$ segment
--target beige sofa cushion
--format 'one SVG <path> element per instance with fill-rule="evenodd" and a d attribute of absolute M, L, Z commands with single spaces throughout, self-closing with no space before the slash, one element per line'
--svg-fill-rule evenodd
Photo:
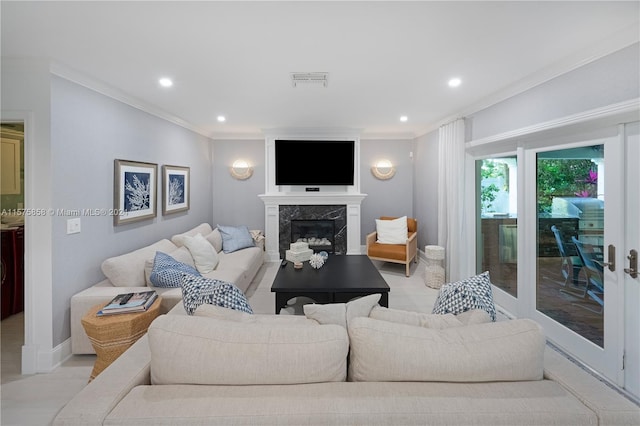
<path fill-rule="evenodd" d="M 463 326 L 463 323 L 452 314 L 430 314 L 393 309 L 377 306 L 370 311 L 369 317 L 375 319 L 397 323 L 422 327 L 438 329 Z"/>
<path fill-rule="evenodd" d="M 103 262 L 101 268 L 104 275 L 108 278 L 112 285 L 117 287 L 136 286 L 146 286 L 145 271 L 145 262 L 150 258 L 155 256 L 156 251 L 160 251 L 166 253 L 176 250 L 177 246 L 167 239 L 163 239 L 155 243 L 137 250 L 118 256 L 107 259 Z"/>
<path fill-rule="evenodd" d="M 530 380 L 541 380 L 543 376 L 543 355 L 546 341 L 540 326 L 532 320 L 524 319 L 441 329 L 431 329 L 361 317 L 354 319 L 349 326 L 350 350 L 349 379 L 355 381 L 428 381 L 473 382 Z"/>
<path fill-rule="evenodd" d="M 426 425 L 433 426 L 471 425 L 480 426 L 525 426 L 539 425 L 576 426 L 599 425 L 596 415 L 560 386 L 552 381 L 543 380 L 524 382 L 481 383 L 334 382 L 296 385 L 240 386 L 201 386 L 189 385 L 137 386 L 110 412 L 104 424 L 117 425 L 155 426 L 161 424 L 290 426 L 311 425 L 343 425 L 390 426 Z M 85 403 L 94 404 L 90 399 L 86 398 Z M 614 423 L 618 425 L 636 423 Z"/>
<path fill-rule="evenodd" d="M 291 326 L 241 323 L 197 316 L 163 315 L 154 320 L 148 332 L 151 355 L 151 384 L 213 384 L 236 385 L 314 383 L 321 382 L 342 381 L 346 380 L 346 360 L 350 342 L 345 329 L 335 325 Z"/>
<path fill-rule="evenodd" d="M 455 315 L 457 319 L 461 321 L 464 325 L 481 324 L 485 323 L 492 322 L 490 314 L 486 311 L 482 309 L 473 309 L 459 314 Z"/>
<path fill-rule="evenodd" d="M 218 228 L 214 228 L 212 232 L 206 235 L 203 234 L 207 240 L 208 241 L 212 244 L 212 245 L 218 254 L 222 251 L 222 236 Z"/>
<path fill-rule="evenodd" d="M 351 300 L 347 303 L 319 304 L 307 304 L 303 306 L 304 313 L 307 318 L 312 319 L 321 324 L 335 324 L 347 328 L 349 323 L 356 317 L 368 317 L 372 309 L 377 306 L 381 296 L 380 294 L 374 294 Z"/>
<path fill-rule="evenodd" d="M 478 309 L 471 310 L 458 315 L 448 314 L 432 314 L 408 311 L 389 308 L 379 306 L 375 306 L 370 312 L 369 317 L 375 319 L 392 322 L 423 327 L 429 328 L 440 329 L 452 327 L 457 327 L 465 325 L 478 324 L 491 322 L 491 318 L 486 311 Z"/>
<path fill-rule="evenodd" d="M 184 246 L 184 237 L 188 236 L 192 237 L 199 233 L 204 236 L 206 236 L 212 232 L 211 226 L 207 223 L 202 223 L 194 228 L 181 234 L 177 234 L 171 237 L 171 241 L 178 247 Z"/>
<path fill-rule="evenodd" d="M 309 326 L 317 325 L 319 324 L 315 321 L 299 315 L 285 315 L 263 314 L 250 314 L 237 310 L 226 308 L 220 306 L 208 304 L 204 304 L 196 308 L 193 315 L 248 324 L 256 324 L 287 325 L 285 326 L 294 325 Z"/>

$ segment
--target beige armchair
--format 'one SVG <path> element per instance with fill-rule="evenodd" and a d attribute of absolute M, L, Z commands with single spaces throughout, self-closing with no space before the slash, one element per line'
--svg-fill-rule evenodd
<path fill-rule="evenodd" d="M 408 234 L 405 244 L 383 244 L 377 243 L 377 231 L 367 235 L 366 239 L 367 255 L 371 259 L 403 264 L 406 266 L 406 276 L 410 277 L 410 265 L 411 261 L 417 262 L 417 219 L 407 217 L 407 226 Z M 380 220 L 389 220 L 398 219 L 395 217 L 388 217 L 382 216 Z"/>

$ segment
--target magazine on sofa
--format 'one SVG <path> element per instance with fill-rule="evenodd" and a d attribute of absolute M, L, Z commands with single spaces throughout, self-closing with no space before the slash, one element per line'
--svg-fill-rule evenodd
<path fill-rule="evenodd" d="M 157 293 L 154 291 L 143 291 L 145 292 L 128 293 L 118 294 L 96 314 L 99 316 L 125 313 L 140 312 L 144 312 L 154 303 L 157 298 Z"/>

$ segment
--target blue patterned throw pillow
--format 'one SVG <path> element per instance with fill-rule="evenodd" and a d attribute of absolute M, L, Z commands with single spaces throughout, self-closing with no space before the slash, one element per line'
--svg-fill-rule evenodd
<path fill-rule="evenodd" d="M 231 283 L 214 279 L 209 279 L 205 277 L 188 274 L 182 274 L 182 288 L 183 302 L 185 310 L 189 315 L 193 315 L 194 311 L 202 304 L 209 304 L 232 309 L 252 314 L 254 314 L 244 294 L 238 287 Z"/>
<path fill-rule="evenodd" d="M 166 288 L 181 287 L 182 273 L 187 273 L 200 276 L 200 274 L 196 269 L 189 265 L 178 261 L 169 255 L 158 251 L 155 256 L 152 271 L 149 277 L 149 279 L 154 286 Z"/>
<path fill-rule="evenodd" d="M 223 253 L 231 253 L 241 249 L 255 246 L 253 238 L 247 226 L 228 226 L 216 225 L 222 236 Z"/>
<path fill-rule="evenodd" d="M 440 290 L 434 305 L 432 313 L 437 314 L 444 314 L 451 313 L 456 315 L 474 309 L 481 309 L 486 311 L 490 316 L 492 321 L 496 321 L 496 312 L 492 294 L 492 289 L 488 270 L 484 273 L 456 282 L 443 285 Z"/>

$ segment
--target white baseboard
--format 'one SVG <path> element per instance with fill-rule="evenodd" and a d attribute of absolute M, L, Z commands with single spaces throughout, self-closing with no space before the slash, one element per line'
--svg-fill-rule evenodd
<path fill-rule="evenodd" d="M 71 339 L 69 338 L 51 350 L 42 351 L 37 345 L 22 345 L 22 374 L 51 373 L 65 361 L 71 357 Z"/>

